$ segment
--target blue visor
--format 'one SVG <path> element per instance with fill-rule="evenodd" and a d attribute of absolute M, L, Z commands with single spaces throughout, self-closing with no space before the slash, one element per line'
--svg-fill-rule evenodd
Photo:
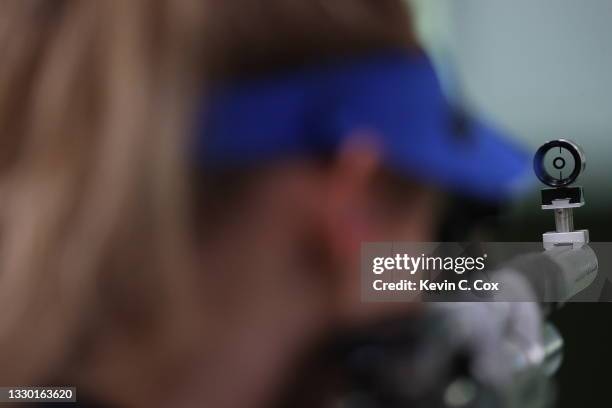
<path fill-rule="evenodd" d="M 227 168 L 264 163 L 277 159 L 334 152 L 350 138 L 366 135 L 374 139 L 386 167 L 413 180 L 435 185 L 442 189 L 489 201 L 499 201 L 529 186 L 530 160 L 528 154 L 487 124 L 473 120 L 460 122 L 443 95 L 433 67 L 424 55 L 414 55 L 403 51 L 383 54 L 261 78 L 233 82 L 217 88 L 209 94 L 199 115 L 199 129 L 195 145 L 196 160 L 202 167 Z"/>

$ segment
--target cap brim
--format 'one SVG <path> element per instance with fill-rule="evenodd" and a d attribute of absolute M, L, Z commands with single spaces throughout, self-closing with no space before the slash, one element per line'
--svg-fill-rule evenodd
<path fill-rule="evenodd" d="M 419 180 L 433 184 L 456 193 L 489 201 L 497 201 L 504 200 L 525 192 L 534 184 L 531 168 L 531 159 L 529 153 L 514 143 L 506 134 L 483 122 L 472 121 L 467 134 L 460 138 L 450 134 L 436 135 L 438 137 L 421 138 L 421 146 L 417 145 L 409 138 L 395 139 L 397 146 L 390 146 L 386 153 L 388 162 L 395 169 Z"/>

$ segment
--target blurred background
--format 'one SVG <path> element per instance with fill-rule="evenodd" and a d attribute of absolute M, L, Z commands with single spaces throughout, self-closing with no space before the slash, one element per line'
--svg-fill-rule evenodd
<path fill-rule="evenodd" d="M 612 2 L 608 0 L 575 1 L 571 0 L 413 0 L 421 37 L 435 61 L 449 95 L 469 109 L 503 125 L 534 150 L 546 140 L 568 137 L 584 147 L 588 167 L 577 183 L 585 186 L 586 206 L 576 211 L 576 227 L 590 229 L 591 241 L 612 241 L 612 46 Z M 553 319 L 563 334 L 566 342 L 565 359 L 558 377 L 560 407 L 599 406 L 609 397 L 608 383 L 609 363 L 612 359 L 612 304 L 570 304 L 554 315 Z M 542 233 L 554 228 L 553 216 L 540 210 L 538 189 L 534 193 L 515 205 L 508 225 L 516 226 L 503 234 L 505 240 L 539 241 Z"/>
<path fill-rule="evenodd" d="M 612 150 L 612 49 L 609 44 L 612 37 L 612 3 L 608 0 L 591 0 L 585 3 L 568 0 L 515 0 L 511 2 L 500 0 L 440 0 L 434 1 L 414 0 L 419 29 L 424 42 L 434 57 L 452 97 L 460 97 L 470 108 L 499 122 L 534 149 L 547 140 L 562 137 L 576 140 L 586 150 L 588 171 L 580 179 L 589 197 L 587 212 L 607 211 L 612 203 L 612 189 L 608 187 L 612 170 L 609 158 Z M 460 91 L 451 83 L 454 75 L 462 85 Z M 607 240 L 602 235 L 596 240 Z"/>

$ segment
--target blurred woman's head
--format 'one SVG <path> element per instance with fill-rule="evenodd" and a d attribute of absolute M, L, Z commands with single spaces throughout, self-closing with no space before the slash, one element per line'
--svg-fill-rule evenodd
<path fill-rule="evenodd" d="M 202 404 L 231 407 L 268 401 L 299 354 L 329 328 L 358 323 L 381 312 L 359 303 L 355 272 L 359 243 L 368 237 L 428 240 L 432 230 L 433 194 L 425 187 L 401 184 L 383 170 L 366 133 L 341 149 L 331 160 L 290 160 L 224 174 L 204 174 L 189 163 L 188 140 L 193 134 L 193 117 L 208 85 L 386 48 L 416 48 L 407 11 L 400 0 L 297 0 L 205 2 L 194 0 L 73 1 L 9 0 L 0 4 L 0 309 L 0 384 L 70 383 L 95 397 L 125 405 Z"/>

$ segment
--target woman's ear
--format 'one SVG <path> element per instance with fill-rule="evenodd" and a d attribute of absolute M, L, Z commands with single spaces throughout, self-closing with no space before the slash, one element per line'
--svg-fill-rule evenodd
<path fill-rule="evenodd" d="M 372 199 L 369 195 L 376 175 L 380 169 L 380 157 L 376 145 L 364 137 L 354 138 L 339 149 L 338 154 L 329 169 L 326 182 L 326 201 L 324 211 L 325 232 L 332 258 L 344 263 L 359 259 L 359 254 L 361 243 L 374 235 L 375 225 L 371 217 L 370 204 Z"/>
<path fill-rule="evenodd" d="M 371 192 L 381 165 L 379 151 L 376 145 L 365 138 L 353 138 L 353 140 L 340 148 L 334 162 L 326 169 L 322 211 L 324 249 L 327 253 L 326 260 L 330 263 L 326 267 L 330 276 L 330 299 L 332 312 L 339 325 L 357 323 L 368 307 L 360 302 L 360 252 L 362 242 L 370 240 L 379 235 L 377 221 L 371 208 L 372 201 Z"/>

